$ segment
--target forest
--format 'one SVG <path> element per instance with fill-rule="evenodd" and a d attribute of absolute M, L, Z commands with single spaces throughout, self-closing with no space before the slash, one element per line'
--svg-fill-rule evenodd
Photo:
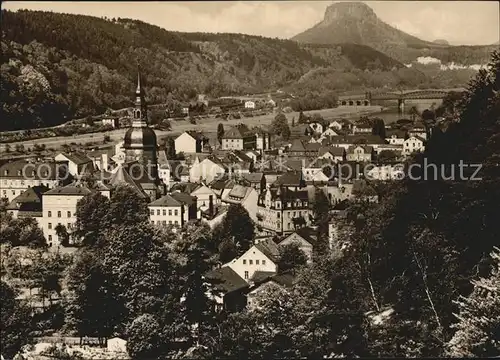
<path fill-rule="evenodd" d="M 112 19 L 34 11 L 11 12 L 3 10 L 1 14 L 2 24 L 1 85 L 0 131 L 19 130 L 55 126 L 72 119 L 101 114 L 108 108 L 116 110 L 131 106 L 138 65 L 145 83 L 149 104 L 163 104 L 170 98 L 184 103 L 194 99 L 200 92 L 214 98 L 224 95 L 259 93 L 285 88 L 304 97 L 330 96 L 330 92 L 359 91 L 385 87 L 403 88 L 456 87 L 464 86 L 472 74 L 470 70 L 441 71 L 437 77 L 434 70 L 427 74 L 426 68 L 406 68 L 399 62 L 367 46 L 348 44 L 324 46 L 302 45 L 292 41 L 237 34 L 182 33 L 169 31 L 140 21 L 128 19 Z"/>
<path fill-rule="evenodd" d="M 248 249 L 254 236 L 254 227 L 245 209 L 234 204 L 220 225 L 212 231 L 205 225 L 189 224 L 178 234 L 149 224 L 147 205 L 128 187 L 120 187 L 109 200 L 96 192 L 83 198 L 78 205 L 76 231 L 82 245 L 70 262 L 49 257 L 47 262 L 32 262 L 38 270 L 24 271 L 18 261 L 2 261 L 3 275 L 26 277 L 53 294 L 61 291 L 54 279 L 64 279 L 68 289 L 59 295 L 63 300 L 55 318 L 46 320 L 42 329 L 55 328 L 80 336 L 108 337 L 118 335 L 127 339 L 127 349 L 132 359 L 203 358 L 292 358 L 315 357 L 500 357 L 500 229 L 498 225 L 500 130 L 500 53 L 494 52 L 488 69 L 480 70 L 461 98 L 447 100 L 441 110 L 448 122 L 444 127 L 431 112 L 426 113 L 425 121 L 433 130 L 425 152 L 412 159 L 413 164 L 433 163 L 442 170 L 423 173 L 423 165 L 403 180 L 377 187 L 380 203 L 358 201 L 349 203 L 347 220 L 355 231 L 344 235 L 347 248 L 328 250 L 321 232 L 329 216 L 319 195 L 313 205 L 320 246 L 314 246 L 313 264 L 307 265 L 295 248 L 279 255 L 283 268 L 295 271 L 298 281 L 292 288 L 272 288 L 260 298 L 257 308 L 237 312 L 217 311 L 207 292 L 210 281 L 203 276 L 224 259 L 241 254 Z M 0 288 L 4 302 L 1 312 L 2 342 L 7 356 L 15 354 L 36 332 L 27 324 L 37 324 L 22 303 L 14 301 L 15 289 L 3 281 Z M 38 247 L 39 232 L 32 229 L 28 236 L 22 226 L 2 216 L 2 239 L 24 239 Z M 450 174 L 460 163 L 481 165 L 478 182 L 472 179 L 472 171 L 464 170 L 469 180 L 459 179 Z M 179 342 L 187 344 L 188 348 L 179 347 Z"/>

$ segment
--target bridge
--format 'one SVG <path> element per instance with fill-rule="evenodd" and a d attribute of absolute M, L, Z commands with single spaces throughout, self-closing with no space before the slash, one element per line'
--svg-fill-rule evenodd
<path fill-rule="evenodd" d="M 439 99 L 443 99 L 448 93 L 453 91 L 460 92 L 466 90 L 462 88 L 457 88 L 455 89 L 441 89 L 419 90 L 408 90 L 396 92 L 374 93 L 368 92 L 363 95 L 351 95 L 339 96 L 338 102 L 338 106 L 368 106 L 373 104 L 373 102 L 380 101 L 398 101 L 398 107 L 404 107 L 405 100 Z"/>

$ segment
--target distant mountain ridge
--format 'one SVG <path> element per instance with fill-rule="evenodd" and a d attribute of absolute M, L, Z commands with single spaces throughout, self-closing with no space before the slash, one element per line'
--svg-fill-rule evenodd
<path fill-rule="evenodd" d="M 367 4 L 359 2 L 338 2 L 327 7 L 323 20 L 311 28 L 291 38 L 301 43 L 316 44 L 352 43 L 370 46 L 403 63 L 410 63 L 420 56 L 429 56 L 437 58 L 446 63 L 450 62 L 461 63 L 465 65 L 478 64 L 484 64 L 488 62 L 490 54 L 495 48 L 491 46 L 465 46 L 453 47 L 446 44 L 422 40 L 397 29 L 382 21 Z"/>

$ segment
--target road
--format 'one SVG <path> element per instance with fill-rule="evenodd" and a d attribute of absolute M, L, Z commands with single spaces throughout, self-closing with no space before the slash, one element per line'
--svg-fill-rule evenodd
<path fill-rule="evenodd" d="M 276 113 L 248 118 L 235 119 L 224 121 L 220 119 L 211 118 L 199 120 L 197 125 L 190 124 L 188 121 L 172 121 L 172 131 L 155 130 L 157 137 L 170 136 L 176 136 L 187 130 L 197 130 L 215 134 L 218 123 L 223 123 L 225 127 L 242 123 L 252 126 L 266 125 L 270 125 L 276 115 Z M 12 150 L 17 144 L 21 144 L 26 148 L 31 148 L 36 144 L 40 145 L 44 144 L 48 148 L 58 148 L 65 144 L 75 143 L 102 142 L 105 135 L 109 135 L 112 142 L 118 142 L 122 140 L 127 129 L 116 129 L 108 132 L 76 135 L 68 137 L 52 137 L 9 143 Z M 303 112 L 307 114 L 319 113 L 327 120 L 343 117 L 351 117 L 359 115 L 380 112 L 381 106 L 365 106 L 355 107 L 350 107 L 326 109 Z M 287 117 L 290 124 L 293 117 L 297 123 L 299 115 L 298 111 L 285 114 Z M 0 151 L 5 151 L 5 144 L 0 144 Z"/>

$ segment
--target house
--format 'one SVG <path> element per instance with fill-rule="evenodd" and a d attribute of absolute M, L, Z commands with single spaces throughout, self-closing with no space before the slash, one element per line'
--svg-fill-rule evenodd
<path fill-rule="evenodd" d="M 256 149 L 256 134 L 249 130 L 247 126 L 243 124 L 239 124 L 230 128 L 229 130 L 225 132 L 222 138 L 222 150 L 251 150 Z"/>
<path fill-rule="evenodd" d="M 388 130 L 386 133 L 386 140 L 389 144 L 394 145 L 400 145 L 402 146 L 406 137 L 406 132 L 403 130 Z"/>
<path fill-rule="evenodd" d="M 196 188 L 189 192 L 191 196 L 197 197 L 197 204 L 199 212 L 208 212 L 209 215 L 213 215 L 215 211 L 215 207 L 220 204 L 220 200 L 217 198 L 217 194 L 213 190 L 203 183 L 199 184 Z"/>
<path fill-rule="evenodd" d="M 244 104 L 245 109 L 255 109 L 256 105 L 254 101 L 246 101 Z"/>
<path fill-rule="evenodd" d="M 187 223 L 187 221 L 200 219 L 201 215 L 197 205 L 198 199 L 194 196 L 189 195 L 191 194 L 180 192 L 174 192 L 169 195 L 183 205 L 183 218 Z"/>
<path fill-rule="evenodd" d="M 334 136 L 338 136 L 339 134 L 332 128 L 327 128 L 326 130 L 321 133 L 321 137 L 319 139 L 323 140 L 324 139 L 328 137 Z"/>
<path fill-rule="evenodd" d="M 209 144 L 209 139 L 203 135 L 203 133 L 191 130 L 186 131 L 180 135 L 174 140 L 175 146 L 175 150 L 176 154 L 182 153 L 200 153 L 205 151 Z"/>
<path fill-rule="evenodd" d="M 267 104 L 273 107 L 276 107 L 276 103 L 273 99 L 269 99 L 267 102 Z"/>
<path fill-rule="evenodd" d="M 367 172 L 366 177 L 367 179 L 384 181 L 391 180 L 395 180 L 404 178 L 405 174 L 404 173 L 404 166 L 401 164 L 397 164 L 395 165 L 388 165 L 376 166 L 372 168 Z"/>
<path fill-rule="evenodd" d="M 75 177 L 94 172 L 95 170 L 93 162 L 87 155 L 80 152 L 73 152 L 69 153 L 61 153 L 55 156 L 54 160 L 58 163 L 63 163 L 67 165 L 69 173 Z"/>
<path fill-rule="evenodd" d="M 343 147 L 323 146 L 319 149 L 318 156 L 318 158 L 323 159 L 327 159 L 331 161 L 336 163 L 341 162 L 345 159 L 345 150 Z"/>
<path fill-rule="evenodd" d="M 209 290 L 207 295 L 215 301 L 218 311 L 223 309 L 230 312 L 235 312 L 243 310 L 246 306 L 246 292 L 249 287 L 248 283 L 229 266 L 225 266 L 220 268 L 212 270 L 205 274 L 204 278 L 208 285 Z"/>
<path fill-rule="evenodd" d="M 260 193 L 261 189 L 265 189 L 266 187 L 266 178 L 263 172 L 256 172 L 254 173 L 243 174 L 242 177 L 244 179 L 250 184 L 248 185 L 252 187 L 258 192 L 256 193 Z"/>
<path fill-rule="evenodd" d="M 322 145 L 319 143 L 303 143 L 305 142 L 299 139 L 295 139 L 292 143 L 288 151 L 288 152 L 290 156 L 299 157 L 313 156 L 317 155 L 318 152 Z"/>
<path fill-rule="evenodd" d="M 419 152 L 423 152 L 425 149 L 424 145 L 425 139 L 422 138 L 417 136 L 411 136 L 403 142 L 403 155 L 409 155 L 413 153 Z"/>
<path fill-rule="evenodd" d="M 231 190 L 227 193 L 222 196 L 222 202 L 230 204 L 240 204 L 247 210 L 250 217 L 253 221 L 256 221 L 257 207 L 258 194 L 256 190 L 252 187 L 235 184 Z"/>
<path fill-rule="evenodd" d="M 120 125 L 119 120 L 118 118 L 108 117 L 106 117 L 102 119 L 102 125 L 105 126 L 110 126 L 113 128 L 119 128 Z"/>
<path fill-rule="evenodd" d="M 305 227 L 296 230 L 283 239 L 278 245 L 280 248 L 294 243 L 298 244 L 299 248 L 305 253 L 308 258 L 308 263 L 311 263 L 313 258 L 313 246 L 316 242 L 316 237 L 315 230 L 309 227 Z"/>
<path fill-rule="evenodd" d="M 364 134 L 368 134 L 372 133 L 372 125 L 370 121 L 366 119 L 361 119 L 355 123 L 352 128 L 353 134 L 357 134 L 360 133 Z"/>
<path fill-rule="evenodd" d="M 305 220 L 305 225 L 309 225 L 311 212 L 309 206 L 309 198 L 307 189 L 302 189 L 296 188 L 292 190 L 288 187 L 281 185 L 270 187 L 261 193 L 258 200 L 257 220 L 257 224 L 267 231 L 280 233 L 293 231 L 298 220 L 297 219 L 301 218 Z"/>
<path fill-rule="evenodd" d="M 347 161 L 353 161 L 368 162 L 372 161 L 373 147 L 364 145 L 352 145 L 347 149 L 346 153 L 346 157 Z"/>
<path fill-rule="evenodd" d="M 118 337 L 114 337 L 114 338 L 107 339 L 106 343 L 107 349 L 108 351 L 116 353 L 122 353 L 127 354 L 127 351 L 126 347 L 127 341 L 123 339 Z"/>
<path fill-rule="evenodd" d="M 310 124 L 299 124 L 294 127 L 290 127 L 291 133 L 291 137 L 294 138 L 299 138 L 305 136 L 310 137 L 314 132 L 309 125 Z"/>
<path fill-rule="evenodd" d="M 268 131 L 262 128 L 258 128 L 254 130 L 254 131 L 256 138 L 256 144 L 255 149 L 258 150 L 262 150 L 262 151 L 271 149 L 272 145 L 271 144 L 272 137 L 271 132 Z"/>
<path fill-rule="evenodd" d="M 356 135 L 336 136 L 325 138 L 322 143 L 323 146 L 333 146 L 342 147 L 347 150 L 350 146 L 357 144 L 360 145 L 365 145 L 372 146 L 375 150 L 378 146 L 386 144 L 385 140 L 378 135 L 366 134 L 360 134 Z"/>
<path fill-rule="evenodd" d="M 6 210 L 15 218 L 27 217 L 42 218 L 42 195 L 50 189 L 44 186 L 35 186 L 29 188 L 22 193 L 16 197 L 7 205 Z"/>
<path fill-rule="evenodd" d="M 334 129 L 341 130 L 343 129 L 343 122 L 341 121 L 335 120 L 331 122 L 330 123 L 328 126 L 330 129 Z"/>
<path fill-rule="evenodd" d="M 9 202 L 21 194 L 30 187 L 39 186 L 45 186 L 49 188 L 54 188 L 68 181 L 70 177 L 67 166 L 62 164 L 58 164 L 54 162 L 44 162 L 34 163 L 33 161 L 21 160 L 6 163 L 0 166 L 0 190 L 1 188 L 0 198 L 7 198 Z"/>
<path fill-rule="evenodd" d="M 312 122 L 310 123 L 309 124 L 310 129 L 311 128 L 314 133 L 318 134 L 322 134 L 324 130 L 323 124 L 322 124 L 318 122 Z"/>
<path fill-rule="evenodd" d="M 274 289 L 278 289 L 287 290 L 291 288 L 296 284 L 298 279 L 293 272 L 289 272 L 277 274 L 257 271 L 251 280 L 251 285 L 247 294 L 247 309 L 251 311 L 260 307 L 260 302 Z"/>
<path fill-rule="evenodd" d="M 60 239 L 59 239 L 55 229 L 58 224 L 64 225 L 69 233 L 71 232 L 76 221 L 76 213 L 78 201 L 92 192 L 88 188 L 70 185 L 62 187 L 58 187 L 43 193 L 42 196 L 43 212 L 41 220 L 41 227 L 45 237 L 49 246 L 56 246 L 60 245 Z"/>
<path fill-rule="evenodd" d="M 417 123 L 411 127 L 408 131 L 408 134 L 410 137 L 413 136 L 419 137 L 425 140 L 427 139 L 427 132 L 424 124 L 418 123 Z"/>
<path fill-rule="evenodd" d="M 214 156 L 207 157 L 200 162 L 197 155 L 194 162 L 189 169 L 189 181 L 194 182 L 204 181 L 206 183 L 210 183 L 225 173 L 226 173 L 227 168 L 219 159 Z"/>
<path fill-rule="evenodd" d="M 316 159 L 311 162 L 304 162 L 304 165 L 302 169 L 302 173 L 304 181 L 321 182 L 326 182 L 329 180 L 329 176 L 327 176 L 323 171 L 324 166 L 332 166 L 331 160 L 323 159 Z"/>
<path fill-rule="evenodd" d="M 256 271 L 277 272 L 277 265 L 279 258 L 279 248 L 272 240 L 268 239 L 269 240 L 262 241 L 254 245 L 242 255 L 225 265 L 229 267 L 247 282 L 250 282 L 250 280 Z"/>
<path fill-rule="evenodd" d="M 173 225 L 182 227 L 189 217 L 185 217 L 185 212 L 183 208 L 183 204 L 175 199 L 170 195 L 168 194 L 150 203 L 148 206 L 150 213 L 150 222 L 153 224 L 166 226 L 167 225 Z"/>

